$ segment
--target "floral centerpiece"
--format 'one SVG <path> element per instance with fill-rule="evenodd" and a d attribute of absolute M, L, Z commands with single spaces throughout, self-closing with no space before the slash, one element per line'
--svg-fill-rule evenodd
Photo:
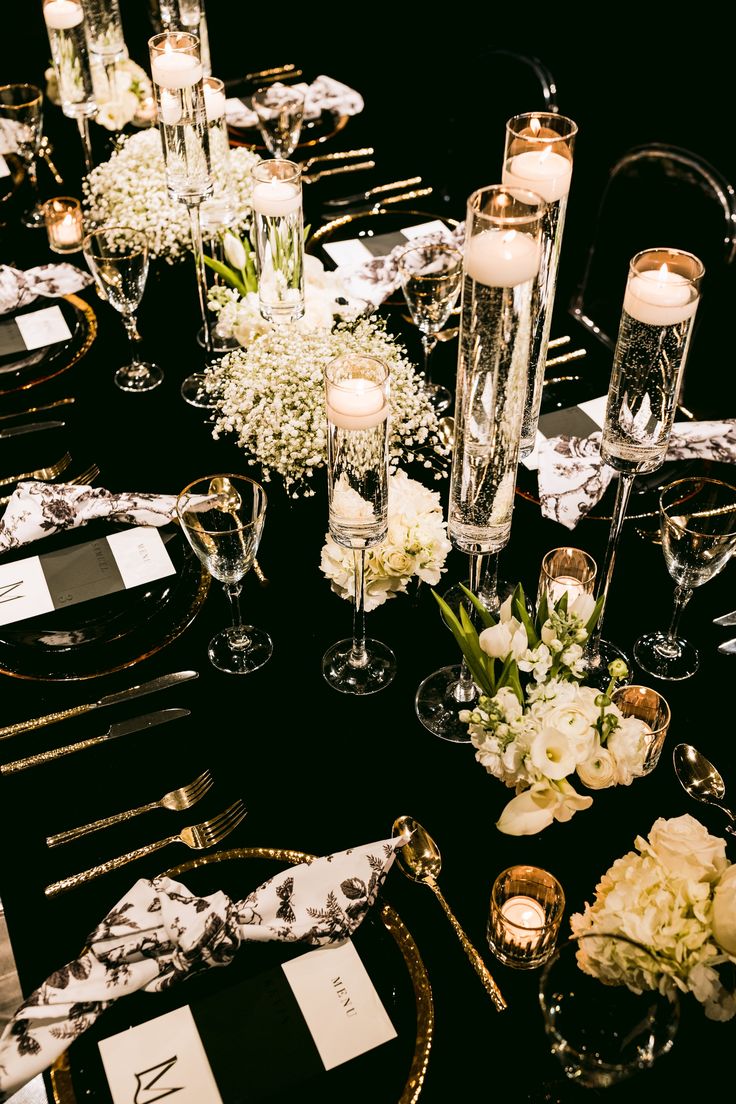
<path fill-rule="evenodd" d="M 600 614 L 601 604 L 588 595 L 579 595 L 569 607 L 567 592 L 552 606 L 543 597 L 533 618 L 529 615 L 521 585 L 493 617 L 470 591 L 463 589 L 474 605 L 483 628 L 478 634 L 463 606 L 458 619 L 448 605 L 436 595 L 446 621 L 458 641 L 480 693 L 476 706 L 459 714 L 467 724 L 477 759 L 487 771 L 517 791 L 496 824 L 507 835 L 536 834 L 556 820 L 565 821 L 592 804 L 592 797 L 580 794 L 569 780 L 572 775 L 589 790 L 629 783 L 642 772 L 648 746 L 648 726 L 633 717 L 625 718 L 610 698 L 614 684 L 628 674 L 624 661 L 616 660 L 609 665 L 611 680 L 606 693 L 585 685 L 584 646 Z"/>
<path fill-rule="evenodd" d="M 617 859 L 597 884 L 594 904 L 586 904 L 584 912 L 571 916 L 573 934 L 621 934 L 649 949 L 651 956 L 642 954 L 635 946 L 619 944 L 611 940 L 584 940 L 577 953 L 580 968 L 607 984 L 626 984 L 635 991 L 648 990 L 691 992 L 702 1005 L 708 1018 L 728 1021 L 736 1014 L 736 868 L 726 860 L 724 840 L 709 834 L 702 824 L 690 815 L 656 820 L 647 838 L 636 837 L 634 850 Z"/>
<path fill-rule="evenodd" d="M 187 256 L 191 250 L 191 231 L 186 206 L 170 199 L 166 185 L 164 159 L 159 131 L 155 128 L 121 138 L 117 148 L 110 158 L 93 169 L 84 180 L 87 221 L 91 226 L 124 225 L 144 232 L 147 236 L 150 255 L 173 263 Z M 233 226 L 235 230 L 243 231 L 250 221 L 252 184 L 251 168 L 260 158 L 244 146 L 230 151 L 229 172 L 236 220 Z"/>
<path fill-rule="evenodd" d="M 382 544 L 368 550 L 365 560 L 365 610 L 371 611 L 397 594 L 405 593 L 413 577 L 434 586 L 439 582 L 451 545 L 447 537 L 440 495 L 410 477 L 402 469 L 389 476 L 388 515 L 388 531 L 386 539 Z M 336 543 L 328 533 L 321 557 L 321 569 L 337 594 L 346 599 L 354 599 L 354 559 L 352 550 Z"/>
<path fill-rule="evenodd" d="M 93 117 L 94 121 L 111 131 L 118 131 L 131 122 L 136 122 L 140 112 L 145 110 L 151 102 L 152 90 L 151 81 L 144 69 L 127 56 L 116 61 L 114 66 L 115 76 L 114 89 L 110 88 L 107 71 L 97 55 L 92 54 L 90 58 L 90 71 L 98 110 Z M 58 107 L 61 103 L 56 72 L 53 66 L 46 69 L 46 97 Z M 150 124 L 151 118 L 147 118 L 145 125 Z"/>
<path fill-rule="evenodd" d="M 445 472 L 447 451 L 439 441 L 437 418 L 424 389 L 422 380 L 398 343 L 387 333 L 383 322 L 370 316 L 353 323 L 339 323 L 332 329 L 322 327 L 311 330 L 292 326 L 272 327 L 251 340 L 247 348 L 236 349 L 207 369 L 207 386 L 215 398 L 217 410 L 212 436 L 234 433 L 239 444 L 250 454 L 249 464 L 259 464 L 264 482 L 278 475 L 293 498 L 315 494 L 310 482 L 316 471 L 326 466 L 327 428 L 324 401 L 323 368 L 336 356 L 349 353 L 375 357 L 387 363 L 391 372 L 390 411 L 390 452 L 393 471 L 403 462 L 421 461 L 439 479 Z"/>

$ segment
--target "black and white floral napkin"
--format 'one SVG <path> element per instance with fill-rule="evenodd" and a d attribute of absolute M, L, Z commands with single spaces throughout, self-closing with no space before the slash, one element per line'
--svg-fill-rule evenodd
<path fill-rule="evenodd" d="M 343 278 L 344 285 L 349 293 L 355 298 L 369 302 L 375 309 L 400 287 L 400 279 L 398 263 L 401 254 L 410 248 L 436 243 L 444 243 L 455 246 L 459 251 L 463 251 L 465 232 L 464 223 L 459 223 L 456 227 L 433 230 L 427 233 L 418 233 L 396 245 L 386 255 L 370 257 L 355 267 L 344 268 L 339 265 L 337 270 Z"/>
<path fill-rule="evenodd" d="M 41 265 L 22 271 L 7 265 L 0 265 L 0 315 L 26 307 L 39 297 L 57 298 L 74 292 L 92 284 L 92 277 L 75 266 L 67 263 Z"/>
<path fill-rule="evenodd" d="M 357 115 L 364 109 L 364 100 L 359 93 L 343 83 L 325 75 L 320 75 L 311 84 L 299 83 L 287 85 L 277 82 L 270 87 L 275 99 L 281 92 L 286 95 L 295 89 L 305 95 L 304 119 L 309 120 L 317 118 L 326 110 L 338 115 Z M 228 100 L 226 106 L 226 121 L 235 127 L 250 128 L 258 126 L 257 114 L 247 102 L 234 98 Z"/>
<path fill-rule="evenodd" d="M 352 935 L 375 900 L 403 838 L 399 836 L 302 863 L 274 876 L 241 900 L 232 900 L 221 891 L 206 897 L 195 897 L 181 884 L 163 876 L 139 880 L 88 937 L 84 954 L 51 975 L 18 1009 L 0 1037 L 0 1099 L 5 1099 L 48 1066 L 116 1000 L 135 991 L 157 992 L 194 973 L 230 963 L 243 941 L 278 941 L 316 946 L 337 943 Z"/>
<path fill-rule="evenodd" d="M 615 471 L 601 462 L 600 451 L 601 432 L 597 432 L 586 438 L 560 436 L 548 439 L 539 444 L 539 466 L 538 473 L 540 502 L 543 515 L 571 529 L 600 501 Z M 736 420 L 677 423 L 673 426 L 666 461 L 697 458 L 725 462 L 736 462 Z"/>
<path fill-rule="evenodd" d="M 65 529 L 79 527 L 99 518 L 106 518 L 125 524 L 156 526 L 163 526 L 175 516 L 177 496 L 145 493 L 114 493 L 104 488 L 28 481 L 19 484 L 11 497 L 0 523 L 0 554 Z"/>

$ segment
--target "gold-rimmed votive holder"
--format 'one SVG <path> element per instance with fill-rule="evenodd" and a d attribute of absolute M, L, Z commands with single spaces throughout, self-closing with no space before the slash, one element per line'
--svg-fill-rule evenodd
<path fill-rule="evenodd" d="M 77 252 L 82 248 L 84 236 L 83 218 L 80 200 L 74 197 L 57 196 L 46 201 L 43 206 L 43 211 L 49 246 L 52 251 L 62 254 Z"/>
<path fill-rule="evenodd" d="M 517 969 L 528 970 L 541 966 L 554 953 L 565 905 L 565 896 L 559 881 L 547 871 L 529 865 L 514 865 L 499 874 L 492 885 L 487 932 L 488 943 L 492 952 L 503 964 Z"/>
<path fill-rule="evenodd" d="M 568 593 L 568 608 L 582 594 L 593 595 L 597 571 L 597 565 L 593 557 L 581 549 L 570 547 L 559 547 L 546 552 L 541 563 L 538 591 L 538 604 L 545 595 L 550 606 L 557 603 L 564 593 Z"/>
<path fill-rule="evenodd" d="M 643 764 L 638 776 L 645 776 L 655 768 L 659 760 L 669 727 L 671 716 L 669 704 L 659 692 L 646 686 L 633 684 L 616 688 L 611 695 L 612 702 L 620 710 L 624 717 L 633 717 L 640 721 L 645 728 L 644 732 L 647 748 Z"/>

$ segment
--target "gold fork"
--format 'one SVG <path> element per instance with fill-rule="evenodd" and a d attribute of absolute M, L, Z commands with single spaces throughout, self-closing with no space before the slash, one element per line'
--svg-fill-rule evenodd
<path fill-rule="evenodd" d="M 347 165 L 342 165 L 332 168 L 324 169 L 314 173 L 304 174 L 301 177 L 302 183 L 313 183 L 325 177 L 340 174 L 353 172 L 353 171 L 370 169 L 375 167 L 375 162 L 372 160 L 367 160 Z"/>
<path fill-rule="evenodd" d="M 93 462 L 85 471 L 74 477 L 66 481 L 68 485 L 89 485 L 96 479 L 100 471 L 99 467 Z M 0 499 L 0 506 L 6 506 L 12 496 L 6 496 Z"/>
<path fill-rule="evenodd" d="M 182 843 L 191 849 L 202 850 L 216 845 L 238 826 L 248 813 L 242 801 L 238 800 L 218 815 L 195 825 L 185 827 L 180 833 L 142 847 L 94 867 L 51 884 L 45 888 L 45 896 L 52 897 L 125 865 L 139 858 L 145 857 L 173 843 Z"/>
<path fill-rule="evenodd" d="M 58 461 L 51 465 L 27 472 L 17 474 L 0 480 L 0 487 L 2 487 L 29 479 L 42 480 L 40 481 L 52 480 L 68 468 L 71 462 L 71 454 L 67 451 Z"/>
<path fill-rule="evenodd" d="M 82 826 L 63 831 L 47 838 L 46 842 L 49 847 L 55 847 L 90 834 L 96 831 L 124 822 L 144 813 L 160 808 L 175 811 L 181 811 L 191 808 L 209 791 L 214 783 L 210 771 L 206 770 L 189 784 L 169 792 L 158 800 L 97 820 Z"/>
<path fill-rule="evenodd" d="M 305 172 L 315 164 L 325 162 L 331 162 L 353 157 L 371 157 L 375 152 L 373 147 L 364 147 L 364 148 L 342 151 L 325 154 L 315 155 L 300 163 L 301 171 Z"/>

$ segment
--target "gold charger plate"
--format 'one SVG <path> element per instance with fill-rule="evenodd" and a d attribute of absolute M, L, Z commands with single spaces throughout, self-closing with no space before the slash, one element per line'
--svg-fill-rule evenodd
<path fill-rule="evenodd" d="M 41 361 L 30 370 L 26 371 L 22 369 L 15 373 L 15 379 L 6 386 L 0 381 L 0 396 L 24 391 L 48 381 L 68 370 L 80 360 L 89 350 L 97 337 L 97 320 L 93 309 L 86 301 L 74 294 L 69 294 L 61 297 L 73 307 L 80 319 L 80 331 L 58 355 L 53 355 L 46 361 Z M 38 307 L 38 301 L 33 305 Z"/>
<path fill-rule="evenodd" d="M 431 987 L 427 972 L 414 939 L 395 910 L 385 902 L 379 901 L 374 907 L 386 932 L 396 944 L 408 972 L 414 994 L 416 1018 L 416 1038 L 409 1071 L 396 1104 L 417 1104 L 426 1075 L 434 1031 L 434 1008 Z M 163 872 L 169 877 L 176 878 L 203 867 L 233 860 L 267 860 L 288 866 L 313 860 L 315 856 L 299 851 L 287 849 L 248 847 L 220 851 L 190 859 Z M 74 1085 L 74 1073 L 68 1050 L 56 1060 L 50 1071 L 51 1085 L 55 1104 L 79 1104 Z"/>
<path fill-rule="evenodd" d="M 323 111 L 321 116 L 316 119 L 308 121 L 302 125 L 301 138 L 295 149 L 305 149 L 317 146 L 329 140 L 343 130 L 347 124 L 351 116 L 347 115 L 338 115 L 332 112 Z M 266 151 L 266 147 L 263 143 L 257 127 L 247 128 L 239 127 L 228 124 L 228 132 L 231 146 L 246 146 L 257 151 Z"/>

